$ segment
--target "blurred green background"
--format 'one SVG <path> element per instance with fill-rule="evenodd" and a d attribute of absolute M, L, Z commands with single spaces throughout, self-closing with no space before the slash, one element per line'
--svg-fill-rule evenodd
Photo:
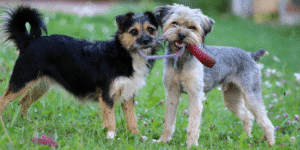
<path fill-rule="evenodd" d="M 115 33 L 117 28 L 115 21 L 115 16 L 131 11 L 140 12 L 148 10 L 154 11 L 155 7 L 163 5 L 170 5 L 174 2 L 196 8 L 200 8 L 204 14 L 214 19 L 216 23 L 212 31 L 206 38 L 206 45 L 234 46 L 252 52 L 262 48 L 266 49 L 271 54 L 262 58 L 258 63 L 264 66 L 262 70 L 262 94 L 269 118 L 277 128 L 275 132 L 276 140 L 275 146 L 269 147 L 263 139 L 263 132 L 258 124 L 254 123 L 252 137 L 248 138 L 244 132 L 241 121 L 233 114 L 226 109 L 223 103 L 220 90 L 216 88 L 206 95 L 202 117 L 201 130 L 199 141 L 199 146 L 191 149 L 299 149 L 300 122 L 293 116 L 300 113 L 300 94 L 299 90 L 300 82 L 296 77 L 295 73 L 300 73 L 299 57 L 300 53 L 300 46 L 299 25 L 283 25 L 272 19 L 257 24 L 252 17 L 241 18 L 233 15 L 230 9 L 230 1 L 226 0 L 168 1 L 110 1 L 110 7 L 103 12 L 92 16 L 53 11 L 48 6 L 42 13 L 45 20 L 49 35 L 60 34 L 71 36 L 79 39 L 100 40 L 110 40 Z M 139 103 L 135 105 L 140 135 L 132 135 L 126 128 L 126 122 L 119 102 L 116 103 L 115 110 L 117 127 L 115 140 L 106 139 L 106 130 L 102 128 L 102 120 L 98 103 L 89 103 L 84 105 L 75 101 L 74 96 L 62 89 L 55 87 L 38 101 L 30 108 L 28 116 L 30 121 L 17 114 L 21 107 L 17 105 L 18 100 L 11 103 L 3 113 L 4 123 L 15 146 L 11 145 L 1 126 L 0 129 L 0 149 L 49 149 L 49 147 L 33 144 L 31 138 L 44 134 L 53 138 L 57 141 L 61 149 L 186 149 L 186 132 L 188 114 L 184 113 L 189 107 L 188 95 L 183 94 L 178 109 L 176 126 L 174 136 L 170 143 L 153 144 L 151 139 L 159 139 L 162 130 L 165 111 L 165 90 L 162 82 L 163 70 L 163 60 L 157 60 L 153 69 L 147 79 L 147 84 L 139 93 L 135 99 Z M 0 49 L 0 94 L 4 93 L 9 81 L 12 69 L 18 56 L 15 47 L 2 45 Z M 74 3 L 86 3 L 82 1 L 67 1 L 71 8 L 76 7 L 79 14 L 89 13 L 91 9 Z M 91 2 L 92 7 L 98 3 L 103 4 L 108 1 Z M 148 141 L 142 141 L 140 136 L 148 136 Z M 164 48 L 160 48 L 158 54 L 164 54 Z M 295 138 L 294 143 L 289 139 Z M 68 7 L 62 5 L 63 9 Z M 287 113 L 287 117 L 282 116 Z"/>

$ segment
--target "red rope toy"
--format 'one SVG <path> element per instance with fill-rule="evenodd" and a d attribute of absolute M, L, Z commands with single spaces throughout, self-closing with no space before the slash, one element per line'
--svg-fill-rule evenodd
<path fill-rule="evenodd" d="M 197 46 L 198 45 L 192 44 L 187 44 L 186 47 L 201 63 L 207 67 L 212 68 L 216 63 L 216 59 L 209 54 L 207 53 L 202 49 Z M 177 67 L 177 63 L 178 57 L 179 57 L 184 53 L 185 49 L 185 45 L 184 45 L 181 50 L 180 49 L 177 53 L 168 55 L 160 55 L 162 56 L 150 55 L 148 56 L 144 54 L 140 49 L 139 51 L 140 55 L 146 59 L 158 59 L 169 58 L 171 57 L 175 59 L 174 65 L 176 69 Z M 165 40 L 164 36 L 158 39 L 164 41 Z"/>

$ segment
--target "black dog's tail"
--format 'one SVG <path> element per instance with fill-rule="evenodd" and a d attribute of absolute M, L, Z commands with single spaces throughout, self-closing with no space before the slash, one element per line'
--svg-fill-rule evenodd
<path fill-rule="evenodd" d="M 26 48 L 31 40 L 35 38 L 41 37 L 43 31 L 47 34 L 46 26 L 45 26 L 43 21 L 42 20 L 41 15 L 37 10 L 30 7 L 21 5 L 9 10 L 4 10 L 2 29 L 2 35 L 0 36 L 5 36 L 5 42 L 10 41 L 14 42 L 15 46 L 16 45 L 20 52 L 22 52 L 22 49 Z M 27 22 L 30 24 L 30 33 L 28 33 L 28 32 L 25 25 Z"/>
<path fill-rule="evenodd" d="M 264 55 L 268 55 L 269 53 L 265 50 L 263 49 L 259 49 L 261 50 L 258 50 L 254 52 L 250 52 L 251 57 L 256 61 L 259 61 Z"/>

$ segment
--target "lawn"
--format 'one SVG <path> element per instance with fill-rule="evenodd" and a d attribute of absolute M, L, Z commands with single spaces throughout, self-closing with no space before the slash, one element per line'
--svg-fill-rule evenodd
<path fill-rule="evenodd" d="M 259 125 L 255 122 L 252 131 L 252 137 L 248 137 L 243 131 L 241 121 L 234 115 L 226 109 L 223 103 L 220 90 L 217 88 L 207 94 L 204 103 L 204 109 L 202 117 L 201 131 L 199 141 L 199 147 L 191 147 L 197 149 L 281 149 L 298 149 L 300 142 L 300 124 L 293 115 L 300 114 L 300 94 L 299 90 L 300 80 L 296 80 L 294 73 L 300 73 L 299 57 L 300 53 L 300 46 L 299 41 L 300 27 L 293 27 L 264 24 L 256 24 L 250 20 L 237 18 L 229 14 L 222 15 L 211 15 L 216 24 L 213 30 L 206 38 L 206 45 L 218 45 L 239 47 L 248 51 L 255 51 L 261 48 L 266 49 L 270 54 L 262 59 L 259 63 L 265 65 L 262 70 L 263 78 L 262 93 L 269 117 L 276 129 L 276 144 L 270 148 L 262 138 L 263 133 Z M 183 111 L 188 109 L 188 96 L 183 94 L 177 115 L 176 127 L 173 139 L 168 143 L 152 144 L 152 139 L 158 139 L 162 133 L 165 110 L 165 103 L 161 103 L 165 98 L 165 92 L 162 81 L 163 60 L 158 60 L 148 77 L 147 84 L 139 93 L 135 100 L 137 101 L 136 110 L 140 134 L 136 135 L 130 133 L 126 128 L 125 118 L 121 109 L 120 101 L 116 103 L 115 110 L 117 127 L 116 131 L 117 135 L 115 140 L 106 139 L 106 129 L 102 129 L 102 121 L 98 103 L 91 103 L 83 104 L 77 101 L 75 97 L 60 88 L 53 87 L 49 94 L 43 97 L 30 108 L 29 115 L 30 121 L 19 115 L 20 107 L 17 100 L 8 106 L 3 115 L 4 123 L 15 146 L 11 145 L 2 127 L 0 127 L 0 149 L 48 149 L 49 146 L 37 145 L 30 142 L 33 137 L 45 135 L 54 138 L 58 143 L 60 149 L 186 149 L 186 132 L 188 114 Z M 137 5 L 123 5 L 112 11 L 100 15 L 89 17 L 79 17 L 73 14 L 69 14 L 49 12 L 43 12 L 49 35 L 54 34 L 62 34 L 81 39 L 98 40 L 108 40 L 115 32 L 117 27 L 114 18 L 115 16 L 129 11 L 140 12 L 146 10 L 154 10 L 156 5 L 152 3 L 145 5 L 141 3 Z M 9 81 L 11 71 L 18 56 L 13 46 L 0 46 L 0 94 L 4 93 Z M 140 136 L 147 136 L 149 141 L 142 141 Z M 163 48 L 159 53 L 163 54 Z"/>

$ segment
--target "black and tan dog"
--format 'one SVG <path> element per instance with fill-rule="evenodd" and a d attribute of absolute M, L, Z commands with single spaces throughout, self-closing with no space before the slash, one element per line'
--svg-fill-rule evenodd
<path fill-rule="evenodd" d="M 41 14 L 35 9 L 25 6 L 20 6 L 4 12 L 6 15 L 2 29 L 7 41 L 13 41 L 20 53 L 18 58 L 15 64 L 7 90 L 0 99 L 0 111 L 2 120 L 2 114 L 7 105 L 18 97 L 23 96 L 20 101 L 21 106 L 21 112 L 25 117 L 29 108 L 33 103 L 46 93 L 53 83 L 57 83 L 77 97 L 81 98 L 90 97 L 90 95 L 95 95 L 99 98 L 103 119 L 103 126 L 108 128 L 107 138 L 114 138 L 115 132 L 115 127 L 114 102 L 121 97 L 123 110 L 126 117 L 127 127 L 132 133 L 139 133 L 134 110 L 134 95 L 146 84 L 145 79 L 153 64 L 153 61 L 148 61 L 139 55 L 138 49 L 149 55 L 155 54 L 155 49 L 159 43 L 157 36 L 158 23 L 153 13 L 148 11 L 142 14 L 127 13 L 116 17 L 118 29 L 114 38 L 108 41 L 103 41 L 91 42 L 84 40 L 79 40 L 68 36 L 62 35 L 41 36 L 44 30 L 46 33 L 46 28 L 41 18 Z M 26 29 L 25 24 L 27 21 L 31 26 L 30 34 Z"/>

